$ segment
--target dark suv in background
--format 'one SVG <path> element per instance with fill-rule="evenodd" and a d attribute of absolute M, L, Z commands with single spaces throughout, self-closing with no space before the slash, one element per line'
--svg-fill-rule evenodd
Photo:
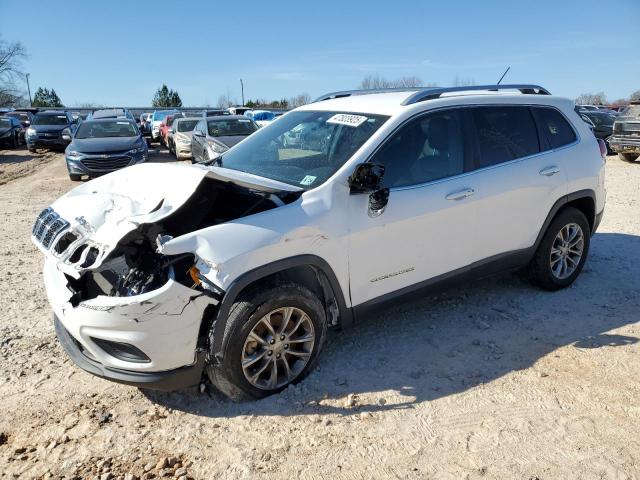
<path fill-rule="evenodd" d="M 37 148 L 42 147 L 60 150 L 64 150 L 71 141 L 71 138 L 77 126 L 77 121 L 69 112 L 51 111 L 43 111 L 37 113 L 34 117 L 29 128 L 27 129 L 26 138 L 27 147 L 31 153 L 35 152 Z"/>
<path fill-rule="evenodd" d="M 609 144 L 612 150 L 618 153 L 619 157 L 623 160 L 628 161 L 635 161 L 640 155 L 640 102 L 632 102 L 626 110 L 616 118 L 613 127 L 613 135 L 610 137 Z"/>

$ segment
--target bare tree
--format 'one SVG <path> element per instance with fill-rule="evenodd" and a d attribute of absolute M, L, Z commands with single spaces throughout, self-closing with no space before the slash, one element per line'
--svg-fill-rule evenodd
<path fill-rule="evenodd" d="M 595 94 L 590 93 L 586 93 L 580 94 L 575 100 L 576 105 L 605 105 L 607 102 L 606 96 L 603 91 Z"/>
<path fill-rule="evenodd" d="M 223 108 L 228 108 L 237 104 L 237 100 L 231 97 L 231 93 L 229 89 L 227 89 L 226 92 L 218 97 L 218 107 Z"/>
<path fill-rule="evenodd" d="M 395 87 L 418 87 L 423 86 L 424 82 L 419 78 L 415 76 L 406 76 L 399 79 L 393 82 Z"/>
<path fill-rule="evenodd" d="M 452 86 L 457 87 L 472 86 L 476 85 L 475 79 L 472 77 L 466 78 L 456 75 L 456 76 L 453 81 Z"/>
<path fill-rule="evenodd" d="M 291 98 L 288 101 L 288 106 L 291 108 L 296 108 L 303 105 L 307 104 L 311 102 L 311 98 L 309 94 L 307 93 L 303 93 Z"/>
<path fill-rule="evenodd" d="M 367 90 L 368 89 L 397 88 L 404 88 L 419 87 L 424 85 L 424 82 L 418 76 L 405 76 L 395 80 L 388 80 L 375 73 L 374 75 L 369 75 L 362 80 L 359 88 Z M 432 86 L 435 84 L 431 84 L 428 86 Z"/>
<path fill-rule="evenodd" d="M 17 85 L 17 81 L 22 80 L 24 75 L 21 69 L 22 62 L 27 56 L 26 50 L 21 43 L 17 42 L 11 43 L 7 43 L 0 38 L 0 106 L 15 106 L 22 102 L 22 91 Z"/>
<path fill-rule="evenodd" d="M 630 95 L 630 101 L 636 102 L 640 101 L 640 90 L 637 90 Z"/>

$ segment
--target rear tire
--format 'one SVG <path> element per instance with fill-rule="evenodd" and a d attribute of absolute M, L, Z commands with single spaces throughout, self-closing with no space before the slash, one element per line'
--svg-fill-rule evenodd
<path fill-rule="evenodd" d="M 582 270 L 588 254 L 590 243 L 590 226 L 585 216 L 579 209 L 568 207 L 561 210 L 552 221 L 542 239 L 530 264 L 530 271 L 534 282 L 545 290 L 553 291 L 565 288 L 573 283 Z"/>
<path fill-rule="evenodd" d="M 281 391 L 290 384 L 300 382 L 315 366 L 326 337 L 327 322 L 324 309 L 319 299 L 308 288 L 287 281 L 251 289 L 240 296 L 232 306 L 223 332 L 216 331 L 214 323 L 209 333 L 209 345 L 214 344 L 214 335 L 223 335 L 221 365 L 210 363 L 206 366 L 207 376 L 217 389 L 234 401 L 262 398 Z M 214 358 L 211 350 L 208 357 Z M 255 341 L 259 338 L 262 342 Z"/>
<path fill-rule="evenodd" d="M 629 162 L 633 162 L 638 158 L 638 154 L 620 153 L 618 153 L 619 158 L 624 161 Z"/>

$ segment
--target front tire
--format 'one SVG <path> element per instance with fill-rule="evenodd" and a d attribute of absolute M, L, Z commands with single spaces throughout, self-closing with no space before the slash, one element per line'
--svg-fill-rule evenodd
<path fill-rule="evenodd" d="M 621 160 L 628 162 L 633 162 L 637 159 L 638 155 L 636 154 L 623 153 L 619 153 L 618 155 Z"/>
<path fill-rule="evenodd" d="M 213 335 L 222 335 L 222 358 L 219 365 L 210 362 L 206 368 L 207 376 L 216 388 L 234 401 L 262 398 L 281 391 L 290 384 L 299 382 L 309 373 L 316 363 L 326 337 L 327 322 L 323 306 L 317 297 L 306 287 L 289 282 L 252 289 L 241 295 L 233 305 L 228 316 L 224 332 L 215 331 L 215 324 L 210 333 L 209 344 L 213 344 Z"/>
<path fill-rule="evenodd" d="M 590 226 L 585 216 L 579 209 L 568 207 L 561 210 L 551 223 L 546 231 L 530 265 L 533 281 L 545 290 L 553 291 L 565 288 L 572 284 L 580 273 L 586 260 L 590 244 Z"/>

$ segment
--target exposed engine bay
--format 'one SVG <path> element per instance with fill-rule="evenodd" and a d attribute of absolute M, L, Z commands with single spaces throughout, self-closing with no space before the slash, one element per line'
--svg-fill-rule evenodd
<path fill-rule="evenodd" d="M 291 202 L 300 196 L 300 192 L 264 190 L 204 176 L 190 196 L 177 207 L 162 215 L 167 208 L 164 197 L 152 208 L 142 212 L 137 204 L 135 214 L 126 218 L 118 210 L 119 196 L 110 195 L 111 209 L 104 212 L 105 226 L 113 212 L 119 212 L 118 218 L 111 220 L 113 229 L 126 232 L 114 246 L 101 245 L 98 225 L 83 216 L 76 217 L 75 221 L 65 218 L 65 212 L 56 213 L 51 207 L 42 212 L 33 228 L 33 239 L 40 249 L 57 257 L 60 270 L 64 272 L 68 282 L 67 287 L 72 293 L 70 304 L 75 307 L 81 302 L 101 295 L 113 297 L 127 297 L 140 295 L 158 288 L 170 279 L 215 297 L 217 289 L 200 275 L 195 265 L 195 254 L 164 255 L 159 253 L 161 244 L 181 235 L 275 208 Z M 122 203 L 134 201 L 127 197 Z M 162 217 L 156 221 L 151 221 L 158 216 Z M 89 193 L 103 195 L 97 191 Z"/>

